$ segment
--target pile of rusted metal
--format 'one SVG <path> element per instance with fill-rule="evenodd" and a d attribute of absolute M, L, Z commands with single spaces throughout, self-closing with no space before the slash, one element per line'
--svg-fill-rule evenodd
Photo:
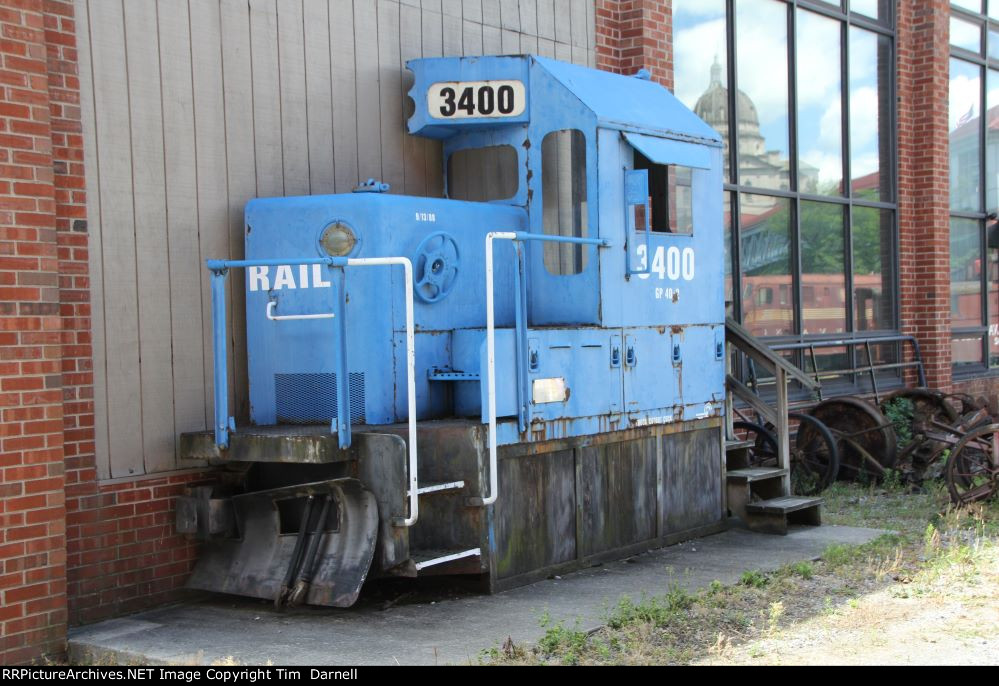
<path fill-rule="evenodd" d="M 837 480 L 856 481 L 879 481 L 889 478 L 917 485 L 928 479 L 944 478 L 954 503 L 965 503 L 985 499 L 999 493 L 999 426 L 983 403 L 963 394 L 948 394 L 925 388 L 901 389 L 884 397 L 879 404 L 855 395 L 824 399 L 807 412 L 790 413 L 789 417 L 796 428 L 791 434 L 790 457 L 792 484 L 798 493 L 807 495 L 821 491 Z M 772 425 L 738 420 L 733 426 L 740 434 L 755 441 L 752 461 L 759 466 L 776 465 L 777 443 Z"/>

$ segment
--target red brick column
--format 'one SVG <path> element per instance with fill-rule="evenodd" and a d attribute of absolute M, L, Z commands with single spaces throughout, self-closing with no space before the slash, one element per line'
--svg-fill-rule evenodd
<path fill-rule="evenodd" d="M 901 0 L 897 3 L 899 212 L 901 330 L 917 337 L 926 366 L 927 382 L 931 388 L 950 388 L 951 376 L 949 238 L 949 151 L 948 118 L 949 68 L 948 59 L 949 23 L 949 3 L 945 0 Z"/>
<path fill-rule="evenodd" d="M 0 262 L 0 466 L 2 473 L 0 508 L 0 664 L 15 664 L 64 650 L 66 630 L 65 539 L 61 324 L 49 86 L 43 0 L 0 3 Z"/>
<path fill-rule="evenodd" d="M 596 0 L 596 37 L 597 67 L 612 72 L 630 75 L 643 68 L 650 70 L 653 80 L 673 90 L 672 40 L 672 3 L 652 0 Z"/>

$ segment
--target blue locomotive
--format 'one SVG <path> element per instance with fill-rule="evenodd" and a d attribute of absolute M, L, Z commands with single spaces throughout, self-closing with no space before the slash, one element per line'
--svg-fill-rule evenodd
<path fill-rule="evenodd" d="M 442 139 L 446 198 L 395 196 L 374 179 L 349 194 L 255 199 L 245 209 L 245 260 L 208 262 L 212 277 L 215 348 L 215 426 L 210 434 L 182 436 L 182 451 L 223 465 L 218 485 L 194 489 L 178 503 L 178 528 L 206 540 L 190 586 L 296 603 L 349 606 L 369 575 L 478 574 L 495 591 L 596 562 L 719 530 L 725 526 L 724 449 L 725 350 L 723 285 L 722 142 L 719 135 L 646 74 L 620 76 L 535 56 L 414 59 L 410 134 Z M 226 276 L 236 268 L 244 274 L 250 424 L 237 427 L 230 416 L 226 318 Z"/>

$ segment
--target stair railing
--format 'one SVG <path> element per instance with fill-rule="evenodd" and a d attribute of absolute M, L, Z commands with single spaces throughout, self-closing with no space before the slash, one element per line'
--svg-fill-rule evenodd
<path fill-rule="evenodd" d="M 789 408 L 787 382 L 792 379 L 811 390 L 817 390 L 819 386 L 817 381 L 789 362 L 776 354 L 763 342 L 734 320 L 726 317 L 726 340 L 728 351 L 726 358 L 726 396 L 727 438 L 732 438 L 733 397 L 739 398 L 777 429 L 778 467 L 786 471 L 782 478 L 783 490 L 786 495 L 791 494 L 790 471 L 790 452 L 788 412 Z M 731 356 L 736 349 L 750 358 L 753 362 L 774 375 L 776 388 L 776 407 L 770 406 L 748 387 L 731 373 Z"/>

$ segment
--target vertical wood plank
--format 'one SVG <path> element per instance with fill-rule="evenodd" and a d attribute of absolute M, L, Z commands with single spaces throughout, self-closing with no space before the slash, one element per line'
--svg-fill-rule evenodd
<path fill-rule="evenodd" d="M 442 12 L 442 0 L 422 0 L 422 7 L 424 11 L 433 12 L 439 14 Z"/>
<path fill-rule="evenodd" d="M 520 46 L 520 35 L 515 31 L 505 29 L 501 29 L 501 47 L 503 54 L 513 55 L 518 54 Z"/>
<path fill-rule="evenodd" d="M 571 37 L 570 41 L 572 45 L 581 47 L 585 49 L 587 46 L 587 26 L 586 17 L 587 9 L 592 4 L 581 2 L 569 2 L 570 14 L 569 13 Z"/>
<path fill-rule="evenodd" d="M 307 107 L 307 133 L 309 164 L 309 194 L 329 194 L 334 192 L 334 162 L 332 82 L 329 24 L 329 4 L 323 0 L 304 0 L 303 14 L 304 32 L 305 76 Z"/>
<path fill-rule="evenodd" d="M 517 32 L 521 31 L 521 25 L 518 0 L 501 0 L 500 5 L 501 28 Z"/>
<path fill-rule="evenodd" d="M 103 254 L 103 237 L 100 175 L 97 155 L 98 145 L 96 123 L 93 68 L 91 54 L 89 4 L 87 0 L 75 0 L 79 65 L 81 118 L 84 136 L 84 164 L 86 180 L 89 270 L 91 297 L 91 340 L 93 355 L 95 459 L 98 480 L 110 478 L 107 391 L 107 373 L 105 339 L 105 305 Z"/>
<path fill-rule="evenodd" d="M 462 32 L 462 39 L 463 43 L 462 48 L 464 55 L 478 55 L 483 54 L 482 29 L 481 25 L 470 21 L 463 21 Z"/>
<path fill-rule="evenodd" d="M 400 5 L 400 50 L 401 92 L 403 117 L 406 121 L 413 113 L 415 104 L 408 94 L 413 84 L 413 75 L 404 65 L 409 60 L 422 57 L 422 23 L 419 9 L 405 5 Z M 403 133 L 404 191 L 410 195 L 425 196 L 427 192 L 427 177 L 426 160 L 428 144 L 433 143 L 428 139 Z"/>
<path fill-rule="evenodd" d="M 501 13 L 500 0 L 482 0 L 482 24 L 496 28 L 501 28 L 502 24 Z"/>
<path fill-rule="evenodd" d="M 432 141 L 426 148 L 426 166 L 427 194 L 433 197 L 442 197 L 444 192 L 442 146 L 438 141 Z M 425 10 L 422 14 L 422 31 L 423 57 L 436 57 L 443 56 L 442 16 Z"/>
<path fill-rule="evenodd" d="M 405 122 L 403 118 L 401 93 L 402 89 L 402 78 L 400 64 L 400 9 L 397 0 L 378 0 L 378 82 L 380 109 L 382 182 L 388 183 L 393 191 L 398 193 L 403 191 L 405 179 L 403 156 Z"/>
<path fill-rule="evenodd" d="M 303 17 L 303 0 L 281 0 L 277 5 L 277 27 L 280 100 L 280 122 L 284 195 L 304 195 L 310 192 L 310 142 L 308 136 L 308 117 Z"/>
<path fill-rule="evenodd" d="M 555 58 L 561 61 L 570 62 L 572 61 L 572 46 L 566 43 L 556 42 L 555 45 Z"/>
<path fill-rule="evenodd" d="M 142 436 L 141 391 L 139 377 L 139 347 L 137 283 L 135 260 L 135 227 L 132 203 L 132 169 L 128 93 L 122 86 L 128 83 L 126 63 L 123 9 L 120 3 L 96 2 L 89 6 L 90 33 L 92 37 L 93 83 L 96 112 L 95 125 L 100 195 L 102 238 L 99 248 L 103 266 L 106 358 L 109 474 L 113 477 L 136 473 L 142 466 Z"/>
<path fill-rule="evenodd" d="M 333 104 L 333 136 L 335 189 L 337 193 L 349 192 L 357 184 L 360 177 L 358 166 L 356 79 L 353 22 L 353 6 L 351 2 L 341 0 L 330 5 L 330 16 L 329 31 L 330 37 Z"/>
<path fill-rule="evenodd" d="M 357 124 L 356 139 L 360 179 L 378 178 L 382 177 L 378 78 L 379 80 L 377 25 L 377 5 L 369 0 L 354 0 L 354 43 L 357 99 Z"/>
<path fill-rule="evenodd" d="M 519 6 L 520 32 L 526 36 L 537 38 L 537 31 L 538 27 L 537 22 L 537 0 L 519 0 Z"/>
<path fill-rule="evenodd" d="M 538 54 L 545 57 L 555 58 L 555 41 L 543 38 L 538 38 Z"/>
<path fill-rule="evenodd" d="M 523 54 L 538 54 L 538 39 L 536 35 L 531 35 L 524 33 L 520 33 L 520 52 Z"/>
<path fill-rule="evenodd" d="M 442 15 L 443 55 L 451 57 L 462 55 L 462 21 L 460 18 L 448 15 Z"/>
<path fill-rule="evenodd" d="M 205 360 L 204 337 L 191 334 L 204 326 L 202 319 L 202 267 L 198 234 L 198 200 L 191 34 L 187 2 L 179 4 L 170 0 L 158 0 L 157 9 L 160 36 L 159 55 L 163 104 L 164 178 L 166 197 L 166 234 L 169 259 L 171 343 L 172 347 L 174 424 L 171 439 L 171 458 L 176 456 L 176 438 L 181 432 L 205 429 Z"/>
<path fill-rule="evenodd" d="M 462 18 L 462 0 L 442 0 L 441 10 L 443 14 Z"/>
<path fill-rule="evenodd" d="M 249 143 L 254 140 L 255 121 L 254 100 L 254 78 L 252 74 L 251 14 L 245 0 L 221 0 L 222 61 L 227 165 L 226 176 L 228 181 L 227 244 L 230 258 L 237 259 L 244 256 L 244 233 L 243 210 L 246 201 L 256 195 L 258 187 L 272 185 L 272 180 L 261 183 L 257 180 L 256 146 Z M 233 414 L 239 420 L 248 416 L 248 408 L 245 404 L 248 396 L 245 332 L 245 293 L 241 276 L 227 280 L 230 302 L 228 332 L 231 344 L 228 362 Z"/>
<path fill-rule="evenodd" d="M 482 0 L 462 0 L 462 13 L 463 19 L 482 24 Z"/>
<path fill-rule="evenodd" d="M 554 0 L 554 20 L 555 38 L 556 42 L 570 45 L 572 40 L 571 29 L 571 4 L 570 0 Z"/>
<path fill-rule="evenodd" d="M 204 353 L 205 395 L 204 400 L 205 426 L 212 426 L 214 413 L 212 322 L 209 272 L 204 267 L 204 260 L 229 257 L 229 197 L 226 143 L 226 114 L 222 63 L 223 45 L 220 4 L 194 1 L 190 3 L 192 83 L 194 98 L 195 173 L 197 180 L 197 228 L 198 232 L 202 335 Z M 246 26 L 245 11 L 241 25 Z M 252 156 L 248 165 L 252 173 Z"/>
<path fill-rule="evenodd" d="M 284 180 L 280 96 L 280 79 L 278 49 L 277 0 L 249 0 L 250 20 L 250 43 L 253 113 L 253 138 L 256 167 L 256 195 L 262 197 L 281 196 L 284 192 Z"/>
<path fill-rule="evenodd" d="M 555 7 L 554 0 L 537 0 L 537 31 L 540 38 L 554 41 L 556 37 L 555 28 Z"/>
<path fill-rule="evenodd" d="M 483 54 L 490 55 L 494 55 L 501 54 L 502 50 L 502 46 L 501 29 L 494 26 L 484 25 L 482 32 Z"/>

